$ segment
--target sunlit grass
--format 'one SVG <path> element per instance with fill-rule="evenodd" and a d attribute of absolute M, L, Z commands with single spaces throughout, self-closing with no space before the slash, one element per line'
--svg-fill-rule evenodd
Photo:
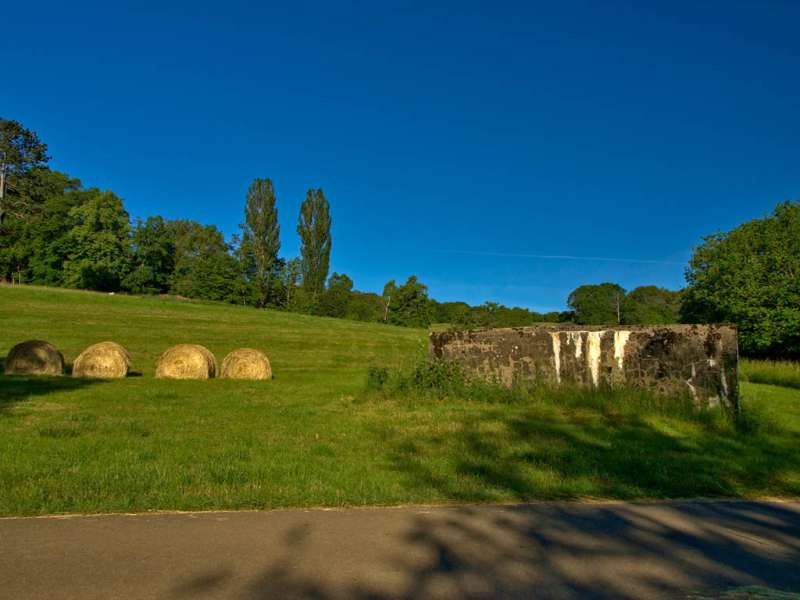
<path fill-rule="evenodd" d="M 789 387 L 800 389 L 800 362 L 792 361 L 778 361 L 747 359 L 740 360 L 740 376 L 745 381 Z"/>
<path fill-rule="evenodd" d="M 88 344 L 108 338 L 126 345 L 141 376 L 108 382 L 61 378 L 0 377 L 0 514 L 254 508 L 573 498 L 620 498 L 797 496 L 800 492 L 800 390 L 750 383 L 742 384 L 743 422 L 735 422 L 721 411 L 700 411 L 634 391 L 530 390 L 523 393 L 489 389 L 423 393 L 409 385 L 366 390 L 368 366 L 412 366 L 425 348 L 426 332 L 221 305 L 192 303 L 158 298 L 134 298 L 44 289 L 0 289 L 0 356 L 19 340 L 41 338 L 52 341 L 70 361 Z M 204 343 L 219 356 L 240 345 L 266 350 L 277 377 L 268 382 L 154 380 L 152 376 L 155 359 L 167 346 L 181 342 Z"/>

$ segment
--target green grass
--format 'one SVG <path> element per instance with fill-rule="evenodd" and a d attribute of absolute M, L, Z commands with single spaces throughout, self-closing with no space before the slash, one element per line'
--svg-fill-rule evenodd
<path fill-rule="evenodd" d="M 465 392 L 446 398 L 416 389 L 365 391 L 369 365 L 395 368 L 412 363 L 425 347 L 426 331 L 166 299 L 113 296 L 51 289 L 0 287 L 0 356 L 22 339 L 45 338 L 61 349 L 69 363 L 88 344 L 109 338 L 126 345 L 141 376 L 110 382 L 57 378 L 0 377 L 0 515 L 82 512 L 213 509 L 584 498 L 747 497 L 800 495 L 800 390 L 752 383 L 742 384 L 744 418 L 737 424 L 718 411 L 694 411 L 631 391 L 603 392 L 534 390 L 522 395 Z M 265 350 L 273 362 L 275 380 L 267 382 L 153 380 L 155 358 L 167 347 L 178 342 L 201 342 L 221 357 L 236 346 L 251 346 Z"/>
<path fill-rule="evenodd" d="M 788 387 L 800 389 L 800 362 L 744 359 L 740 362 L 740 375 L 742 380 L 754 383 L 761 383 Z"/>

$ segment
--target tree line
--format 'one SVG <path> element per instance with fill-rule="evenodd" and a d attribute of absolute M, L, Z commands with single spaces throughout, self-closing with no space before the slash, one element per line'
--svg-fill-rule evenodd
<path fill-rule="evenodd" d="M 745 223 L 729 231 L 706 236 L 695 249 L 685 272 L 687 287 L 679 291 L 670 291 L 650 286 L 640 287 L 628 293 L 619 285 L 612 283 L 582 286 L 573 291 L 568 298 L 570 313 L 566 319 L 583 324 L 730 323 L 738 326 L 740 350 L 743 354 L 756 357 L 800 359 L 800 201 L 787 201 L 778 204 L 771 215 Z"/>
<path fill-rule="evenodd" d="M 739 326 L 741 351 L 757 356 L 800 357 L 800 202 L 779 203 L 772 215 L 746 223 L 732 231 L 706 237 L 696 249 L 686 271 L 687 287 L 677 292 L 649 285 L 627 291 L 614 282 L 580 286 L 568 295 L 568 311 L 543 313 L 488 302 L 476 307 L 463 302 L 438 302 L 430 298 L 427 287 L 413 275 L 403 282 L 388 281 L 380 294 L 358 291 L 349 275 L 329 272 L 332 221 L 329 202 L 321 189 L 309 189 L 301 205 L 295 230 L 300 240 L 300 256 L 288 258 L 280 256 L 281 238 L 275 190 L 270 179 L 254 179 L 247 192 L 240 232 L 228 241 L 218 227 L 183 219 L 169 220 L 157 215 L 132 221 L 121 200 L 114 192 L 84 187 L 79 180 L 49 168 L 46 143 L 18 122 L 0 118 L 0 280 L 134 294 L 167 294 L 348 319 L 421 327 L 439 322 L 464 327 L 498 327 L 564 322 L 592 325 L 691 322 L 732 322 Z"/>
<path fill-rule="evenodd" d="M 476 308 L 463 303 L 439 303 L 429 297 L 428 288 L 412 275 L 404 282 L 388 281 L 381 294 L 357 291 L 349 275 L 329 272 L 332 221 L 329 203 L 321 189 L 309 189 L 299 211 L 296 230 L 300 240 L 300 256 L 289 258 L 280 256 L 281 236 L 275 190 L 271 179 L 254 179 L 246 193 L 241 231 L 228 241 L 218 227 L 184 219 L 170 220 L 158 215 L 132 221 L 121 199 L 114 192 L 84 187 L 79 180 L 49 168 L 46 144 L 36 134 L 14 120 L 0 120 L 0 280 L 110 292 L 142 294 L 166 294 L 356 320 L 424 327 L 436 321 L 477 326 L 523 325 L 555 318 L 556 313 L 543 315 L 521 308 L 510 308 L 490 303 Z"/>

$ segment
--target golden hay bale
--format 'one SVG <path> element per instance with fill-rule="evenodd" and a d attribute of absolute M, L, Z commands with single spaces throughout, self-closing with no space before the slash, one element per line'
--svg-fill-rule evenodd
<path fill-rule="evenodd" d="M 209 350 L 202 346 L 194 344 L 181 344 L 172 347 L 165 351 L 158 360 L 156 370 L 156 378 L 181 379 L 207 379 L 216 377 L 217 365 L 215 357 Z"/>
<path fill-rule="evenodd" d="M 273 378 L 270 363 L 266 355 L 258 350 L 247 348 L 240 348 L 229 353 L 223 361 L 221 369 L 221 378 L 240 379 L 263 380 Z"/>
<path fill-rule="evenodd" d="M 72 373 L 73 377 L 114 378 L 123 378 L 127 376 L 131 366 L 131 361 L 129 353 L 123 346 L 111 341 L 105 341 L 90 346 L 83 351 L 74 362 Z"/>
<path fill-rule="evenodd" d="M 11 349 L 5 361 L 5 375 L 62 375 L 64 371 L 64 362 L 63 355 L 52 345 L 46 341 L 36 340 L 30 340 L 18 344 Z"/>

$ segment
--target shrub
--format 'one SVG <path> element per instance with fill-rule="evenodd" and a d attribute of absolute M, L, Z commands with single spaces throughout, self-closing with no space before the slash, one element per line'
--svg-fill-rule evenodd
<path fill-rule="evenodd" d="M 389 379 L 389 369 L 385 367 L 377 367 L 373 366 L 368 368 L 367 377 L 367 385 L 366 383 L 367 390 L 375 391 L 384 389 Z"/>

